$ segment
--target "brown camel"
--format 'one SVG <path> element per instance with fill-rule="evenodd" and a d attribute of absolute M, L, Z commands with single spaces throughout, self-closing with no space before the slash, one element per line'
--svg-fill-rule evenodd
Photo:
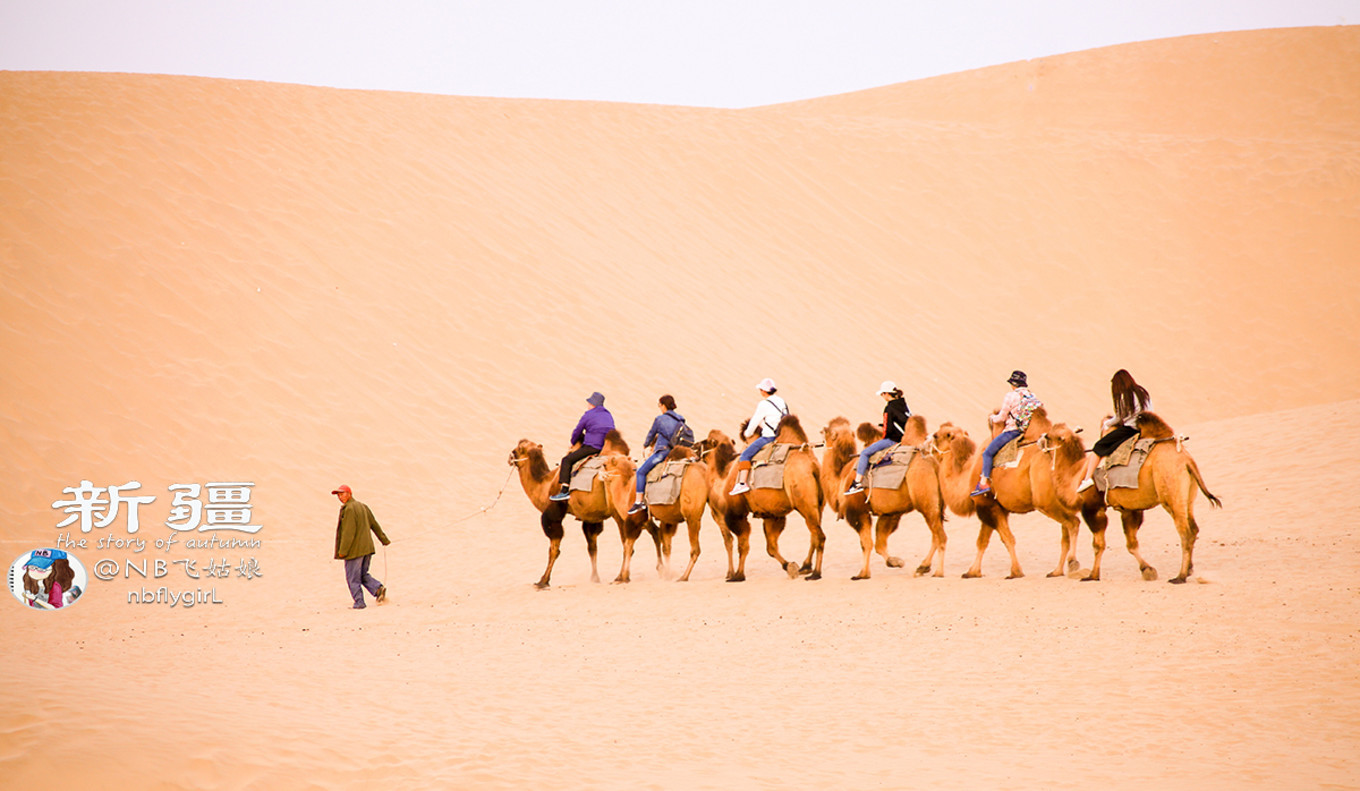
<path fill-rule="evenodd" d="M 749 550 L 751 529 L 748 517 L 749 512 L 744 495 L 728 495 L 737 478 L 736 460 L 738 456 L 734 441 L 724 433 L 715 429 L 703 440 L 697 443 L 697 450 L 704 463 L 707 480 L 709 508 L 720 529 L 727 553 L 728 563 L 726 582 L 740 582 L 745 580 L 744 567 Z M 733 543 L 735 537 L 739 561 L 734 567 L 733 556 Z M 797 572 L 796 566 L 791 575 Z"/>
<path fill-rule="evenodd" d="M 1197 491 L 1203 492 L 1213 507 L 1221 507 L 1221 501 L 1207 489 L 1196 463 L 1168 425 L 1154 413 L 1145 412 L 1138 416 L 1137 424 L 1141 437 L 1157 440 L 1149 452 L 1138 475 L 1138 488 L 1112 488 L 1102 497 L 1094 487 L 1088 489 L 1082 504 L 1083 517 L 1092 531 L 1095 556 L 1089 576 L 1083 579 L 1090 581 L 1099 580 L 1101 560 L 1106 547 L 1107 505 L 1119 511 L 1128 550 L 1135 557 L 1144 580 L 1157 580 L 1157 571 L 1139 554 L 1137 532 L 1143 521 L 1144 511 L 1161 505 L 1172 517 L 1179 535 L 1182 551 L 1180 574 L 1168 581 L 1174 584 L 1183 584 L 1193 570 L 1193 550 L 1199 529 L 1193 513 L 1193 504 Z"/>
<path fill-rule="evenodd" d="M 941 494 L 937 460 L 924 453 L 915 454 L 900 485 L 897 489 L 869 488 L 864 492 L 846 497 L 844 493 L 854 480 L 857 458 L 855 438 L 849 431 L 849 422 L 837 417 L 824 430 L 826 449 L 823 464 L 824 489 L 828 505 L 859 534 L 863 555 L 863 567 L 854 580 L 870 578 L 870 550 L 876 551 L 890 568 L 904 566 L 902 559 L 888 555 L 887 542 L 905 514 L 915 511 L 921 512 L 931 533 L 931 549 L 915 571 L 916 576 L 931 575 L 935 556 L 939 554 L 939 567 L 932 576 L 942 577 L 946 539 L 943 526 L 945 505 Z M 903 439 L 905 445 L 921 445 L 927 438 L 925 419 L 914 415 L 907 422 Z M 859 440 L 867 445 L 882 438 L 882 432 L 872 424 L 862 423 L 857 432 Z M 871 538 L 870 526 L 874 515 L 879 516 Z"/>
<path fill-rule="evenodd" d="M 978 551 L 974 563 L 963 576 L 967 578 L 981 577 L 981 564 L 993 530 L 998 533 L 1010 553 L 1011 567 L 1008 579 L 1023 576 L 1015 549 L 1014 536 L 1009 527 L 1009 515 L 1037 510 L 1061 525 L 1061 552 L 1057 567 L 1047 575 L 1057 578 L 1077 569 L 1074 545 L 1080 525 L 1077 515 L 1080 498 L 1076 490 L 1084 464 L 1085 448 L 1080 438 L 1064 424 L 1053 424 L 1042 407 L 1035 411 L 1021 442 L 1023 453 L 1017 468 L 997 467 L 992 472 L 992 496 L 975 498 L 973 506 L 982 524 L 977 542 Z M 940 488 L 951 510 L 964 516 L 969 509 L 960 500 L 977 485 L 981 471 L 981 450 L 961 427 L 946 423 L 936 431 L 928 449 L 940 460 Z M 993 436 L 1001 431 L 1001 424 L 993 424 Z"/>
<path fill-rule="evenodd" d="M 785 463 L 784 486 L 778 489 L 753 488 L 743 496 L 752 516 L 762 519 L 769 554 L 788 572 L 790 564 L 779 552 L 779 538 L 784 529 L 788 515 L 796 511 L 803 517 L 810 533 L 810 544 L 808 556 L 801 567 L 796 567 L 796 571 L 807 575 L 808 581 L 821 579 L 821 569 L 825 546 L 825 534 L 821 526 L 821 514 L 824 502 L 820 479 L 820 467 L 797 415 L 785 415 L 778 424 L 774 444 L 792 444 L 801 446 L 790 450 Z"/>
<path fill-rule="evenodd" d="M 648 517 L 660 524 L 653 534 L 658 537 L 658 561 L 664 577 L 668 573 L 672 543 L 680 522 L 684 521 L 688 527 L 690 551 L 688 566 L 678 581 L 687 581 L 700 555 L 699 535 L 704 511 L 709 499 L 709 476 L 705 465 L 698 463 L 687 465 L 681 479 L 680 493 L 675 503 L 664 505 L 648 505 Z M 686 447 L 677 447 L 672 449 L 665 461 L 697 458 L 696 451 Z"/>
<path fill-rule="evenodd" d="M 535 587 L 548 588 L 552 569 L 560 553 L 564 518 L 569 514 L 582 522 L 592 567 L 591 580 L 599 583 L 597 567 L 598 539 L 606 519 L 615 519 L 624 545 L 623 567 L 615 582 L 629 582 L 629 565 L 633 545 L 648 520 L 641 514 L 631 517 L 626 513 L 632 501 L 635 482 L 633 465 L 628 456 L 628 447 L 617 430 L 610 430 L 600 454 L 607 457 L 606 465 L 589 492 L 573 491 L 566 502 L 553 502 L 547 498 L 559 489 L 558 469 L 548 467 L 541 445 L 522 438 L 511 453 L 508 464 L 518 467 L 521 483 L 532 504 L 541 514 L 541 526 L 550 543 L 547 567 Z"/>

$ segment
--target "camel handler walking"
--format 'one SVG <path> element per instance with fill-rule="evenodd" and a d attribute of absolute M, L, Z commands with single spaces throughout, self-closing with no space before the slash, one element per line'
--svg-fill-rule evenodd
<path fill-rule="evenodd" d="M 391 544 L 367 505 L 353 498 L 351 487 L 343 484 L 331 492 L 339 497 L 341 504 L 337 526 L 335 557 L 344 561 L 345 574 L 349 590 L 354 600 L 353 610 L 366 608 L 363 591 L 368 590 L 374 597 L 377 603 L 384 603 L 387 592 L 385 586 L 369 574 L 370 563 L 375 550 L 370 532 L 376 535 L 384 546 Z"/>

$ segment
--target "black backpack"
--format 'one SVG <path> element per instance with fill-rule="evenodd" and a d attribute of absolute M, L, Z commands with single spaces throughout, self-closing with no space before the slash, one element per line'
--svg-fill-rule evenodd
<path fill-rule="evenodd" d="M 695 443 L 695 436 L 692 430 L 681 417 L 679 426 L 674 431 L 669 439 L 670 447 L 692 447 Z"/>

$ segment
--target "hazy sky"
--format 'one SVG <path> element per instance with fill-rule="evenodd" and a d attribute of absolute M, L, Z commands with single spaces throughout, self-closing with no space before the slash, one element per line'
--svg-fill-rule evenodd
<path fill-rule="evenodd" d="M 1360 0 L 1143 0 L 1115 3 L 1090 0 L 670 0 L 230 0 L 0 0 L 0 69 L 151 72 L 461 95 L 602 100 L 729 107 L 740 107 L 817 97 L 1025 59 L 1141 40 L 1241 29 L 1360 23 Z"/>

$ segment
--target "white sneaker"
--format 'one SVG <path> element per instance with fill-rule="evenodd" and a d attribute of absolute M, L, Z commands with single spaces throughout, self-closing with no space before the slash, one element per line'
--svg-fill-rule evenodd
<path fill-rule="evenodd" d="M 1094 483 L 1092 478 L 1084 478 L 1077 489 L 1077 492 L 1080 493 L 1092 487 Z"/>
<path fill-rule="evenodd" d="M 738 482 L 729 493 L 729 496 L 733 496 L 746 493 L 751 490 L 749 484 Z"/>

